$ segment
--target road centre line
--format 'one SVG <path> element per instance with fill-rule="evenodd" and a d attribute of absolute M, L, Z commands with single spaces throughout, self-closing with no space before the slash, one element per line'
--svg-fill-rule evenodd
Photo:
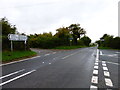
<path fill-rule="evenodd" d="M 22 70 L 17 71 L 4 76 L 0 77 L 0 79 L 2 79 L 10 76 L 16 74 L 25 70 L 26 69 L 22 69 Z"/>
<path fill-rule="evenodd" d="M 20 60 L 18 61 L 14 61 L 9 63 L 1 64 L 0 65 L 1 66 L 12 64 L 24 61 L 31 59 L 37 58 L 42 56 L 37 56 L 35 57 L 29 58 Z"/>
<path fill-rule="evenodd" d="M 51 53 L 53 54 L 57 53 L 55 52 Z"/>
<path fill-rule="evenodd" d="M 46 54 L 43 56 L 47 56 L 51 54 Z"/>
<path fill-rule="evenodd" d="M 74 52 L 76 53 L 73 53 L 62 58 L 63 59 L 64 59 L 70 56 L 77 54 L 79 52 Z"/>
<path fill-rule="evenodd" d="M 30 71 L 21 75 L 18 76 L 9 80 L 2 83 L 0 83 L 0 86 L 2 86 L 15 80 L 27 75 L 37 70 L 33 70 L 31 71 Z"/>

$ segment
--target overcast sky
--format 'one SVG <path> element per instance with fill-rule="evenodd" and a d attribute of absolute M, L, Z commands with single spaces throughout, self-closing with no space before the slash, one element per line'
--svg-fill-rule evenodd
<path fill-rule="evenodd" d="M 118 1 L 120 0 L 0 0 L 0 18 L 7 17 L 8 20 L 14 25 L 16 25 L 18 31 L 22 33 L 29 34 L 48 32 L 53 32 L 54 35 L 56 33 L 56 29 L 63 26 L 68 26 L 71 24 L 79 23 L 83 29 L 84 28 L 87 32 L 87 36 L 89 36 L 93 41 L 97 40 L 101 37 L 106 33 L 111 35 L 118 36 Z"/>

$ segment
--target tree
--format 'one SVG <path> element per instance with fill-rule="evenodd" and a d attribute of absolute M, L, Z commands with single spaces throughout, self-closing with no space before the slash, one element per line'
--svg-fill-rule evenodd
<path fill-rule="evenodd" d="M 11 33 L 12 34 L 14 34 L 16 31 L 16 26 L 15 25 L 11 25 L 8 21 L 6 17 L 5 17 L 0 20 L 0 21 L 2 24 L 2 35 L 7 35 Z"/>
<path fill-rule="evenodd" d="M 91 39 L 87 36 L 85 36 L 80 39 L 83 41 L 84 45 L 89 46 L 90 42 L 91 44 Z"/>
<path fill-rule="evenodd" d="M 77 44 L 77 38 L 79 38 L 80 40 L 81 35 L 85 35 L 86 33 L 86 31 L 84 29 L 80 27 L 80 24 L 72 24 L 68 27 L 73 37 L 74 43 L 76 46 Z"/>
<path fill-rule="evenodd" d="M 61 27 L 63 28 L 58 28 L 56 31 L 58 32 L 54 35 L 59 38 L 60 38 L 61 45 L 69 45 L 69 39 L 70 35 L 69 30 L 67 27 Z"/>

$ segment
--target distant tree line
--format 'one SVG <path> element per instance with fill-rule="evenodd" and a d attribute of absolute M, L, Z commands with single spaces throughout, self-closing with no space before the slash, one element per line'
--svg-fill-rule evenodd
<path fill-rule="evenodd" d="M 32 35 L 32 33 L 29 37 L 29 41 L 28 39 L 30 47 L 43 48 L 53 48 L 59 46 L 63 46 L 78 45 L 85 46 L 89 46 L 90 42 L 91 44 L 91 39 L 87 36 L 86 35 L 85 36 L 86 32 L 82 27 L 81 29 L 80 24 L 72 24 L 68 27 L 63 27 L 56 29 L 56 34 L 54 35 L 53 36 L 51 32 L 47 33 L 39 34 L 36 34 Z M 84 35 L 83 37 L 80 36 Z"/>
<path fill-rule="evenodd" d="M 89 46 L 90 42 L 91 44 L 91 39 L 87 36 L 86 35 L 85 36 L 86 32 L 82 27 L 81 29 L 80 24 L 71 24 L 71 25 L 67 27 L 63 27 L 56 29 L 56 33 L 54 36 L 50 31 L 49 33 L 37 34 L 32 34 L 28 35 L 27 47 L 28 51 L 30 47 L 37 48 L 53 48 L 59 46 L 67 46 L 74 45 Z M 17 30 L 16 26 L 15 25 L 11 25 L 8 21 L 7 18 L 2 18 L 1 20 L 0 18 L 0 22 L 2 25 L 2 49 L 5 50 L 10 50 L 10 41 L 8 39 L 8 34 L 20 34 Z M 22 41 L 15 41 L 14 40 L 13 45 L 14 50 L 24 50 L 24 42 Z M 21 34 L 25 35 L 24 33 Z"/>
<path fill-rule="evenodd" d="M 120 49 L 120 37 L 115 37 L 111 35 L 105 34 L 100 38 L 101 39 L 95 42 L 99 44 L 99 47 L 107 47 L 115 49 Z"/>

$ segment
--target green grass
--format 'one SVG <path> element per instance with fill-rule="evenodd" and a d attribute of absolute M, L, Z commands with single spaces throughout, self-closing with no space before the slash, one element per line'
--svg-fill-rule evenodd
<path fill-rule="evenodd" d="M 74 49 L 86 47 L 87 46 L 58 46 L 60 47 L 51 48 L 54 49 Z"/>
<path fill-rule="evenodd" d="M 14 51 L 12 52 L 8 51 L 4 51 L 6 52 L 2 52 L 2 62 L 10 62 L 11 61 L 20 59 L 28 57 L 35 56 L 36 54 L 36 52 L 30 51 Z"/>

